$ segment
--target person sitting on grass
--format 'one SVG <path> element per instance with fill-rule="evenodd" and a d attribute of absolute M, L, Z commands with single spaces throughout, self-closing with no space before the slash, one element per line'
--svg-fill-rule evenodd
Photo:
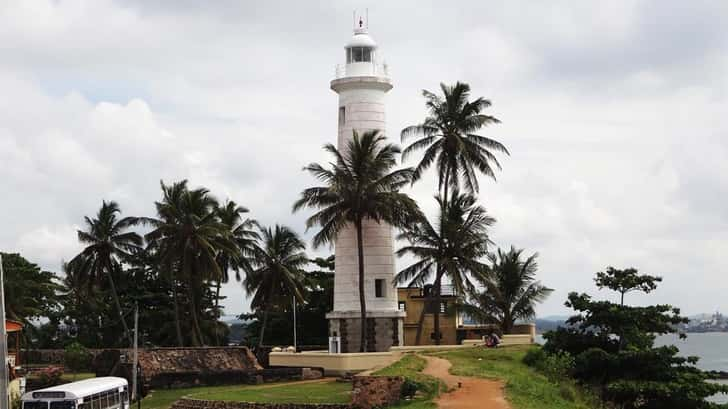
<path fill-rule="evenodd" d="M 494 330 L 493 332 L 486 336 L 486 341 L 485 346 L 489 348 L 497 348 L 501 341 L 500 338 Z"/>

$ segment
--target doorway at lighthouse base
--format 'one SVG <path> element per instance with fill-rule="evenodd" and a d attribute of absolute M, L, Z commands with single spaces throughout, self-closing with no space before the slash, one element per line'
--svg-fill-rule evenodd
<path fill-rule="evenodd" d="M 404 313 L 397 311 L 378 312 L 367 312 L 366 326 L 367 352 L 387 352 L 390 348 L 404 345 Z M 350 353 L 360 352 L 361 334 L 361 322 L 360 311 L 348 311 L 346 312 L 332 312 L 328 314 L 330 345 L 329 352 Z"/>

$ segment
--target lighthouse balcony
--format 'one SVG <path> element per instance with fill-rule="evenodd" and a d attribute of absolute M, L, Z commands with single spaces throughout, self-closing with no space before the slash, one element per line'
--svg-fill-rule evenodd
<path fill-rule="evenodd" d="M 336 65 L 335 76 L 336 79 L 350 77 L 357 77 L 361 76 L 372 77 L 380 77 L 389 78 L 389 69 L 387 63 L 369 62 L 353 62 L 355 63 L 342 64 Z"/>

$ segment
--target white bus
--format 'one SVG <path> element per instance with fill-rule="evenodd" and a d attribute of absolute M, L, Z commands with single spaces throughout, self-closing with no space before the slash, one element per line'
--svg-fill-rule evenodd
<path fill-rule="evenodd" d="M 22 397 L 22 409 L 129 409 L 129 402 L 128 383 L 124 378 L 114 377 L 98 377 L 56 386 L 25 393 Z"/>

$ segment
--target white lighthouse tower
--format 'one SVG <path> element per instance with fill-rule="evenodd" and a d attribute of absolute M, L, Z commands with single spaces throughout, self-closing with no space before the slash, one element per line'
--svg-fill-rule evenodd
<path fill-rule="evenodd" d="M 373 130 L 385 132 L 385 100 L 387 92 L 393 88 L 387 66 L 380 58 L 377 44 L 369 34 L 366 24 L 360 19 L 351 39 L 345 46 L 346 64 L 337 66 L 335 79 L 331 81 L 331 89 L 339 95 L 338 114 L 338 148 L 343 150 L 355 131 L 359 134 Z M 393 245 L 393 234 L 391 226 L 369 220 L 364 223 L 363 241 L 364 245 L 365 293 L 367 312 L 367 350 L 372 351 L 387 351 L 392 346 L 403 345 L 403 319 L 406 313 L 398 309 L 397 290 L 393 283 L 395 272 Z M 335 275 L 333 311 L 328 314 L 330 336 L 340 338 L 340 352 L 358 352 L 360 347 L 361 328 L 358 280 L 358 265 L 356 233 L 354 227 L 350 226 L 339 234 L 335 244 Z"/>

